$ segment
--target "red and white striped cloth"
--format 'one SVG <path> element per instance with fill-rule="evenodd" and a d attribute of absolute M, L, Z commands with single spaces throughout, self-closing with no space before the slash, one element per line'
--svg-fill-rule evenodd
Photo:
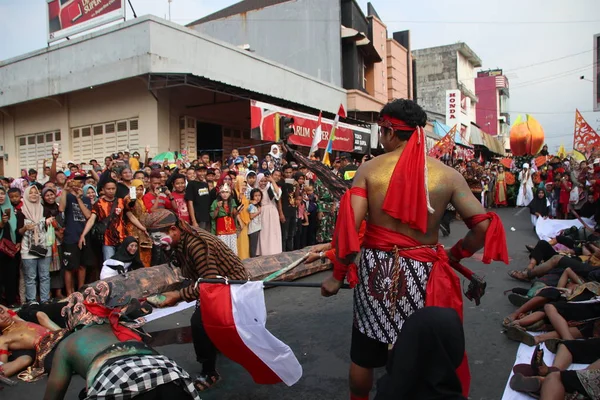
<path fill-rule="evenodd" d="M 255 382 L 259 384 L 272 384 L 283 382 L 289 386 L 294 384 L 302 377 L 302 368 L 290 347 L 271 334 L 266 328 L 266 309 L 264 297 L 264 287 L 261 281 L 246 283 L 242 285 L 236 284 L 229 285 L 223 284 L 200 284 L 199 296 L 202 314 L 203 325 L 208 335 L 214 344 L 224 355 L 243 366 L 252 376 Z"/>

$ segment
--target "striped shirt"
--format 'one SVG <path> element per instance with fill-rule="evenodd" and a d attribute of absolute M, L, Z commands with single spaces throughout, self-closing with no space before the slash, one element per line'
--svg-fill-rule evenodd
<path fill-rule="evenodd" d="M 188 232 L 182 231 L 181 237 L 180 241 L 174 250 L 175 256 L 185 278 L 195 281 L 199 278 L 214 278 L 218 275 L 234 280 L 246 280 L 249 278 L 248 273 L 243 263 L 238 256 L 233 253 L 226 244 L 216 237 L 201 229 L 197 229 L 193 234 Z M 198 288 L 193 284 L 180 290 L 180 294 L 183 299 L 188 302 L 198 299 Z"/>

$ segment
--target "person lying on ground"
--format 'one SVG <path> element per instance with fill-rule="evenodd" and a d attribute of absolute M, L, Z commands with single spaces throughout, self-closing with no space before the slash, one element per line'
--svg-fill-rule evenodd
<path fill-rule="evenodd" d="M 546 366 L 543 361 L 543 350 L 537 348 L 532 359 L 531 365 L 523 364 L 517 365 L 512 369 L 515 373 L 510 381 L 510 386 L 513 390 L 530 394 L 539 394 L 541 400 L 565 399 L 566 394 L 587 396 L 584 398 L 596 399 L 600 398 L 600 339 L 594 339 L 567 341 L 558 343 L 556 355 L 552 366 Z M 590 364 L 586 369 L 576 371 L 567 369 L 572 363 Z"/>
<path fill-rule="evenodd" d="M 555 255 L 563 255 L 590 256 L 594 253 L 585 246 L 577 246 L 574 240 L 567 236 L 560 235 L 548 241 L 543 240 L 539 240 L 535 246 L 526 245 L 527 250 L 530 252 L 530 261 L 526 269 L 533 269 L 535 266 L 547 261 Z M 561 247 L 569 248 L 562 250 L 556 250 Z"/>
<path fill-rule="evenodd" d="M 529 291 L 533 293 L 531 299 L 512 313 L 507 316 L 503 321 L 503 325 L 506 327 L 513 325 L 521 325 L 519 320 L 526 317 L 529 312 L 536 311 L 544 306 L 544 304 L 554 301 L 584 301 L 589 300 L 596 296 L 600 295 L 600 284 L 597 282 L 586 282 L 569 268 L 566 268 L 560 278 L 556 287 L 550 287 L 540 282 L 536 282 Z"/>
<path fill-rule="evenodd" d="M 42 338 L 50 332 L 59 328 L 49 320 L 45 314 L 38 312 L 38 318 L 41 324 L 37 324 L 25 321 L 19 317 L 12 311 L 0 305 L 0 329 L 2 333 L 0 336 L 0 382 L 11 385 L 16 383 L 7 378 L 18 373 L 31 365 L 35 357 L 35 348 Z"/>
<path fill-rule="evenodd" d="M 578 275 L 585 279 L 592 280 L 598 280 L 595 278 L 600 277 L 599 272 L 595 272 L 600 264 L 596 266 L 596 261 L 590 258 L 589 262 L 584 262 L 579 258 L 572 258 L 561 255 L 554 255 L 547 261 L 530 269 L 520 270 L 513 270 L 508 272 L 509 276 L 517 280 L 529 283 L 532 279 L 546 277 L 542 280 L 549 286 L 556 286 L 565 268 L 570 268 Z"/>
<path fill-rule="evenodd" d="M 174 361 L 158 353 L 143 342 L 135 340 L 120 340 L 111 326 L 107 324 L 98 325 L 94 324 L 75 332 L 63 339 L 56 349 L 44 397 L 45 400 L 64 399 L 74 372 L 85 379 L 87 390 L 83 398 L 97 399 L 110 398 L 160 399 L 180 400 L 200 398 L 194 387 L 190 375 Z"/>
<path fill-rule="evenodd" d="M 590 302 L 558 302 L 550 303 L 545 305 L 543 311 L 535 312 L 520 320 L 519 321 L 520 326 L 509 326 L 506 332 L 508 338 L 525 344 L 529 346 L 534 346 L 544 342 L 549 339 L 555 339 L 572 340 L 580 338 L 588 338 L 593 337 L 597 331 L 596 327 L 600 313 L 600 301 L 594 301 Z M 549 322 L 554 330 L 537 336 L 534 336 L 524 330 L 523 326 L 530 326 L 540 321 Z M 545 326 L 543 329 L 547 330 Z"/>

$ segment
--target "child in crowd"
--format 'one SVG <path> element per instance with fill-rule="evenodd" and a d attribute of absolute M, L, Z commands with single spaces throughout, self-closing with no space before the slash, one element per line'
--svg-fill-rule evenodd
<path fill-rule="evenodd" d="M 251 219 L 248 228 L 248 232 L 250 244 L 250 257 L 257 257 L 260 230 L 262 229 L 261 223 L 261 210 L 262 192 L 258 189 L 252 189 L 250 195 L 250 204 L 248 210 Z"/>
<path fill-rule="evenodd" d="M 296 232 L 294 240 L 294 246 L 296 250 L 304 248 L 306 246 L 307 238 L 307 234 L 309 223 L 305 202 L 302 194 L 297 194 L 295 200 L 296 209 L 297 215 L 296 214 L 297 219 Z"/>
<path fill-rule="evenodd" d="M 171 193 L 172 199 L 172 208 L 180 219 L 188 223 L 191 223 L 190 217 L 186 200 L 185 201 L 186 179 L 185 175 L 181 174 L 177 174 L 171 177 L 172 181 L 173 192 Z"/>

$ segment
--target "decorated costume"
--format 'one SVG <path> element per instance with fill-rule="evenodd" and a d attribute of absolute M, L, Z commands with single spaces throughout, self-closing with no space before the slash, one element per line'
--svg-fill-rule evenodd
<path fill-rule="evenodd" d="M 367 197 L 367 189 L 353 186 L 342 198 L 333 240 L 337 261 L 334 265 L 334 278 L 342 282 L 348 273 L 348 282 L 358 281 L 354 297 L 354 321 L 351 356 L 354 363 L 365 368 L 383 367 L 387 359 L 388 344 L 394 344 L 404 322 L 417 309 L 428 306 L 454 308 L 462 320 L 463 313 L 462 296 L 459 279 L 453 272 L 444 248 L 441 244 L 423 244 L 408 236 L 371 223 L 365 224 L 360 263 L 357 271 L 342 262 L 352 255 L 361 252 L 361 240 L 355 228 L 355 218 L 351 203 L 351 196 Z M 396 165 L 389 184 L 382 208 L 384 212 L 412 228 L 423 232 L 427 231 L 428 213 L 433 213 L 429 200 L 425 151 L 425 136 L 422 127 L 414 128 L 395 118 L 384 115 L 378 124 L 384 127 L 405 131 L 414 130 Z M 470 228 L 485 220 L 492 220 L 487 233 L 483 261 L 488 264 L 493 259 L 508 262 L 508 258 L 503 227 L 496 214 L 488 213 L 473 217 L 465 221 Z M 464 394 L 468 394 L 470 377 L 465 357 L 457 372 L 461 380 Z M 453 255 L 457 260 L 472 255 L 462 250 L 462 241 L 456 245 Z"/>

